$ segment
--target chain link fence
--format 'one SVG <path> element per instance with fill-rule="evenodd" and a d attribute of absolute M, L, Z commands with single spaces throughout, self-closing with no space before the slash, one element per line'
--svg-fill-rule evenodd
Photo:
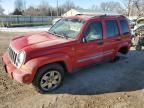
<path fill-rule="evenodd" d="M 57 18 L 59 17 L 51 16 L 0 16 L 0 26 L 3 27 L 14 27 L 27 26 L 31 26 L 46 25 L 51 25 L 52 24 L 52 20 L 56 18 Z"/>

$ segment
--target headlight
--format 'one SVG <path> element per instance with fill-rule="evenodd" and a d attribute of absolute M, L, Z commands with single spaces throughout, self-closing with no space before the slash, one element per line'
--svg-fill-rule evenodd
<path fill-rule="evenodd" d="M 17 67 L 20 68 L 21 66 L 25 61 L 26 55 L 24 51 L 23 51 L 19 53 L 18 54 L 16 60 Z"/>

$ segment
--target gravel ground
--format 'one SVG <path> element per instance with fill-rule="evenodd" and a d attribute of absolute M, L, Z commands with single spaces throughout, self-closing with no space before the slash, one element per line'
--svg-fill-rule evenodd
<path fill-rule="evenodd" d="M 111 63 L 107 62 L 99 64 L 92 65 L 85 68 L 81 69 L 73 74 L 66 74 L 63 85 L 55 91 L 51 93 L 43 95 L 37 93 L 31 85 L 20 84 L 16 82 L 11 80 L 5 73 L 2 69 L 1 61 L 0 64 L 0 108 L 144 108 L 144 55 L 144 51 L 139 51 L 141 52 L 136 51 L 132 48 L 127 56 L 121 56 L 121 59 L 115 63 Z M 13 35 L 22 34 L 24 33 L 21 33 L 0 32 L 0 55 L 8 47 L 9 41 Z"/>

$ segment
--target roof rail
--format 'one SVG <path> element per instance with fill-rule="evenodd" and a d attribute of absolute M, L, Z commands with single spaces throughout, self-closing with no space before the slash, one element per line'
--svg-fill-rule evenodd
<path fill-rule="evenodd" d="M 102 15 L 96 14 L 78 14 L 75 16 L 79 16 L 83 15 L 87 16 L 91 16 L 91 18 L 98 17 L 102 17 L 111 16 L 124 17 L 126 17 L 124 15 L 116 14 L 100 14 Z"/>

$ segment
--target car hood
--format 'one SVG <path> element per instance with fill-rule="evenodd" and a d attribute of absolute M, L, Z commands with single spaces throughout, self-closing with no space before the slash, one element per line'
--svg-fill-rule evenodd
<path fill-rule="evenodd" d="M 42 32 L 44 33 L 31 34 L 23 36 L 16 37 L 11 40 L 10 44 L 14 49 L 18 51 L 26 47 L 31 47 L 29 46 L 35 47 L 33 46 L 38 47 L 46 47 L 60 44 L 70 42 L 68 41 L 72 41 L 72 39 L 68 39 L 54 36 L 55 35 L 52 35 L 47 32 Z"/>

